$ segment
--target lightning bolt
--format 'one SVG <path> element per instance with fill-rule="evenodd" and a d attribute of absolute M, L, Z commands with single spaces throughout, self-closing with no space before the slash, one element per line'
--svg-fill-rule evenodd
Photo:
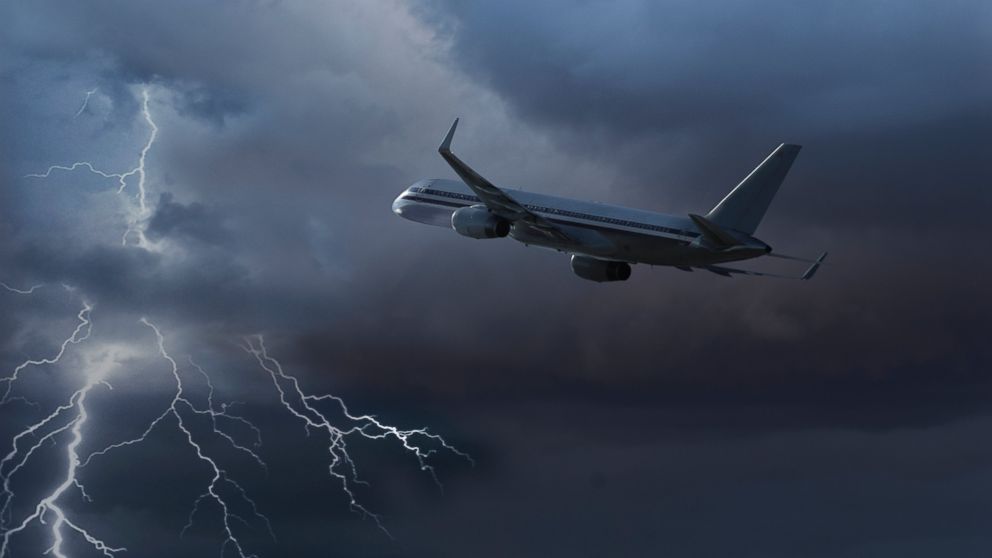
<path fill-rule="evenodd" d="M 87 107 L 91 97 L 99 90 L 96 87 L 86 92 L 84 99 L 81 105 L 75 114 L 74 113 L 73 119 L 77 118 L 84 112 Z"/>
<path fill-rule="evenodd" d="M 190 360 L 192 366 L 206 379 L 208 387 L 207 408 L 198 408 L 186 395 L 185 387 L 178 363 L 166 349 L 164 336 L 155 324 L 144 317 L 139 321 L 154 332 L 159 355 L 168 363 L 176 388 L 173 398 L 165 410 L 152 421 L 142 434 L 135 438 L 111 445 L 88 456 L 79 467 L 86 467 L 93 458 L 105 455 L 112 451 L 146 441 L 152 432 L 170 418 L 174 419 L 175 424 L 195 454 L 197 459 L 208 466 L 211 472 L 211 477 L 204 491 L 195 501 L 182 534 L 192 526 L 194 517 L 203 501 L 212 501 L 220 508 L 224 537 L 221 549 L 222 557 L 227 546 L 232 547 L 240 558 L 249 558 L 253 554 L 246 554 L 240 541 L 233 530 L 232 519 L 248 525 L 246 520 L 232 511 L 234 504 L 222 493 L 225 488 L 233 491 L 250 510 L 255 518 L 263 522 L 271 536 L 275 538 L 268 518 L 259 512 L 256 503 L 248 496 L 247 491 L 220 466 L 216 458 L 209 455 L 195 437 L 184 416 L 184 412 L 209 417 L 212 425 L 211 433 L 221 437 L 237 450 L 248 455 L 262 467 L 267 466 L 255 451 L 239 443 L 218 426 L 218 419 L 225 419 L 248 425 L 256 435 L 256 446 L 261 445 L 260 432 L 254 425 L 242 417 L 228 414 L 224 405 L 218 410 L 214 403 L 214 391 L 212 383 L 204 370 Z"/>
<path fill-rule="evenodd" d="M 35 291 L 43 286 L 43 284 L 37 284 L 33 285 L 26 289 L 21 289 L 13 287 L 4 282 L 0 282 L 0 286 L 6 290 L 13 293 L 27 295 L 33 294 Z"/>
<path fill-rule="evenodd" d="M 67 558 L 63 548 L 66 528 L 77 533 L 95 549 L 110 558 L 124 549 L 112 547 L 69 518 L 58 501 L 72 488 L 78 488 L 85 499 L 89 497 L 76 477 L 80 462 L 78 449 L 83 440 L 83 428 L 89 417 L 86 400 L 92 389 L 99 385 L 111 386 L 104 380 L 105 366 L 86 366 L 86 383 L 71 395 L 68 401 L 40 420 L 28 426 L 12 438 L 11 449 L 0 462 L 0 478 L 3 482 L 1 497 L 3 502 L 0 508 L 0 525 L 3 529 L 3 538 L 0 544 L 0 558 L 7 555 L 11 539 L 35 522 L 48 525 L 52 544 L 46 552 L 58 558 Z M 16 524 L 9 523 L 12 517 L 11 505 L 15 496 L 11 484 L 12 478 L 25 467 L 37 450 L 45 444 L 54 441 L 66 431 L 71 436 L 65 447 L 66 470 L 62 481 L 35 505 L 33 511 Z M 89 316 L 93 306 L 84 300 L 82 309 L 77 315 L 79 323 L 71 335 L 63 341 L 57 354 L 52 357 L 26 361 L 17 367 L 12 375 L 7 378 L 3 402 L 7 402 L 11 386 L 17 379 L 19 372 L 30 366 L 54 365 L 60 362 L 70 344 L 79 344 L 90 337 L 92 326 Z M 34 443 L 25 449 L 20 442 L 34 438 Z"/>
<path fill-rule="evenodd" d="M 31 406 L 40 407 L 37 403 L 31 401 L 24 397 L 18 396 L 9 396 L 9 382 L 14 381 L 9 378 L 1 378 L 0 383 L 5 383 L 4 388 L 5 392 L 0 401 L 0 405 L 14 401 L 19 401 Z M 24 289 L 13 287 L 5 282 L 0 281 L 0 287 L 9 292 L 22 295 L 30 295 L 45 285 L 43 284 L 36 284 Z"/>
<path fill-rule="evenodd" d="M 56 364 L 61 360 L 67 349 L 71 345 L 79 344 L 89 338 L 92 329 L 89 317 L 92 307 L 87 301 L 83 300 L 82 307 L 77 315 L 78 323 L 72 334 L 61 343 L 56 354 L 50 357 L 26 360 L 17 366 L 9 376 L 0 379 L 0 383 L 3 387 L 2 395 L 0 395 L 0 406 L 9 402 L 12 388 L 22 372 L 29 367 L 33 367 Z M 28 291 L 13 291 L 23 294 L 32 292 L 37 286 Z"/>
<path fill-rule="evenodd" d="M 157 246 L 150 242 L 145 235 L 144 225 L 150 213 L 147 203 L 146 174 L 146 163 L 147 155 L 156 141 L 159 129 L 151 115 L 149 107 L 150 96 L 147 87 L 142 89 L 142 116 L 149 128 L 150 132 L 145 144 L 140 151 L 136 165 L 127 171 L 115 173 L 98 169 L 90 161 L 78 161 L 68 165 L 52 165 L 43 172 L 27 174 L 26 178 L 46 179 L 55 171 L 71 172 L 81 168 L 104 178 L 116 179 L 118 184 L 117 194 L 122 194 L 127 187 L 129 178 L 137 177 L 136 208 L 129 201 L 125 209 L 128 215 L 127 228 L 121 238 L 121 246 L 127 246 L 128 239 L 133 233 L 137 238 L 137 246 L 148 251 L 157 251 Z"/>
<path fill-rule="evenodd" d="M 352 509 L 373 520 L 380 529 L 389 534 L 377 514 L 371 512 L 356 499 L 352 484 L 364 482 L 359 479 L 356 466 L 348 452 L 347 437 L 355 435 L 374 440 L 393 439 L 417 459 L 420 469 L 430 474 L 437 485 L 441 486 L 433 466 L 427 460 L 440 448 L 453 453 L 474 464 L 470 456 L 451 445 L 441 436 L 431 433 L 425 428 L 405 430 L 385 424 L 369 414 L 356 415 L 351 412 L 342 398 L 334 395 L 308 395 L 301 388 L 298 378 L 286 373 L 278 360 L 269 355 L 262 335 L 245 338 L 243 348 L 254 357 L 261 368 L 269 375 L 278 394 L 282 405 L 289 413 L 304 423 L 307 433 L 313 430 L 324 432 L 328 441 L 327 450 L 330 462 L 328 467 L 329 475 L 339 481 Z M 321 410 L 322 405 L 329 403 L 346 418 L 346 424 L 340 427 L 332 421 L 328 410 Z"/>
<path fill-rule="evenodd" d="M 74 493 L 84 502 L 93 501 L 80 477 L 111 457 L 127 458 L 125 449 L 147 442 L 154 433 L 170 427 L 179 432 L 191 457 L 203 465 L 208 476 L 198 497 L 193 501 L 186 523 L 179 535 L 183 536 L 208 507 L 215 509 L 221 521 L 221 557 L 234 553 L 239 558 L 256 558 L 244 547 L 242 529 L 262 526 L 273 540 L 277 540 L 272 525 L 243 486 L 225 469 L 226 456 L 207 450 L 209 441 L 221 439 L 232 455 L 250 461 L 267 473 L 268 469 L 262 455 L 262 431 L 246 417 L 232 411 L 235 404 L 219 401 L 211 375 L 189 356 L 182 367 L 169 351 L 164 333 L 148 317 L 138 320 L 155 336 L 155 356 L 165 363 L 174 387 L 169 402 L 137 437 L 118 442 L 94 451 L 84 452 L 85 428 L 89 418 L 88 395 L 100 385 L 112 389 L 106 378 L 112 368 L 114 349 L 83 367 L 85 382 L 45 416 L 20 430 L 11 440 L 9 449 L 0 462 L 0 532 L 2 536 L 0 558 L 8 557 L 12 539 L 36 523 L 46 527 L 52 545 L 45 551 L 58 558 L 66 558 L 67 536 L 81 537 L 91 548 L 110 558 L 125 550 L 98 538 L 70 517 L 61 502 Z M 328 475 L 340 484 L 353 510 L 372 520 L 388 534 L 379 516 L 360 503 L 353 487 L 363 483 L 346 442 L 353 437 L 393 441 L 415 458 L 420 468 L 441 487 L 430 458 L 442 450 L 472 461 L 470 457 L 427 429 L 403 429 L 384 423 L 371 414 L 354 414 L 339 396 L 307 394 L 296 377 L 285 372 L 279 361 L 269 355 L 263 336 L 245 337 L 242 348 L 250 354 L 271 380 L 283 409 L 302 422 L 307 434 L 316 431 L 327 437 Z M 144 228 L 151 213 L 146 202 L 146 159 L 160 132 L 149 109 L 149 89 L 141 89 L 141 114 L 150 131 L 134 167 L 123 172 L 107 172 L 86 161 L 51 166 L 44 172 L 26 176 L 45 180 L 54 172 L 83 170 L 118 182 L 118 195 L 133 183 L 136 189 L 135 202 L 127 198 L 127 227 L 120 245 L 129 247 L 129 236 L 137 239 L 131 246 L 151 252 L 159 248 L 147 240 Z M 57 485 L 14 522 L 15 478 L 41 456 L 39 449 L 52 445 L 62 449 L 65 467 Z M 24 361 L 1 380 L 0 406 L 15 400 L 28 400 L 11 394 L 17 382 L 29 368 L 58 365 L 77 344 L 94 344 L 90 315 L 94 307 L 83 296 L 75 328 L 53 355 Z M 0 283 L 7 292 L 24 295 L 34 293 L 42 284 L 21 289 Z M 197 398 L 191 395 L 201 382 L 206 391 Z M 144 347 L 125 349 L 138 355 L 148 352 Z M 95 89 L 87 94 L 81 113 Z"/>

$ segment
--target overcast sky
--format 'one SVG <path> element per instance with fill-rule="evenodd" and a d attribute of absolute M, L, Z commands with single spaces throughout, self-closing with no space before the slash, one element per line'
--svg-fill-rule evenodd
<path fill-rule="evenodd" d="M 767 2 L 526 1 L 42 2 L 0 4 L 0 282 L 31 295 L 0 289 L 0 365 L 7 377 L 22 361 L 53 356 L 75 327 L 82 304 L 91 304 L 92 335 L 51 366 L 28 366 L 13 387 L 14 399 L 0 406 L 0 454 L 7 455 L 17 432 L 49 414 L 99 371 L 114 388 L 94 387 L 79 455 L 137 436 L 171 403 L 175 383 L 142 316 L 160 328 L 198 406 L 206 403 L 206 388 L 188 356 L 210 373 L 218 401 L 240 401 L 234 408 L 259 428 L 267 471 L 188 415 L 196 435 L 271 521 L 274 539 L 234 494 L 248 522 L 232 524 L 246 555 L 273 556 L 987 556 L 992 548 L 992 423 L 991 264 L 983 254 L 992 206 L 992 5 L 982 1 Z M 780 142 L 805 146 L 756 235 L 783 253 L 832 254 L 813 282 L 773 281 L 637 266 L 627 283 L 596 284 L 574 277 L 565 257 L 505 240 L 476 241 L 397 218 L 389 205 L 406 186 L 423 177 L 455 178 L 435 148 L 454 116 L 462 117 L 454 150 L 495 184 L 675 213 L 706 212 Z M 97 458 L 78 472 L 92 502 L 71 488 L 58 500 L 68 516 L 129 556 L 219 556 L 225 538 L 219 506 L 205 502 L 182 537 L 188 514 L 212 477 L 170 418 L 139 444 Z M 428 427 L 474 458 L 475 466 L 444 448 L 432 457 L 443 491 L 399 443 L 351 438 L 358 498 L 392 535 L 350 508 L 339 480 L 328 475 L 328 443 L 285 410 L 268 375 L 240 345 L 255 333 L 308 393 L 341 395 L 351 408 L 402 428 Z M 15 476 L 0 466 L 15 492 L 0 528 L 10 532 L 65 475 L 69 430 L 38 450 Z M 145 160 L 146 210 L 139 208 L 137 174 L 120 184 L 81 167 L 41 175 L 50 166 L 86 162 L 108 174 L 134 169 L 153 131 Z M 52 544 L 38 523 L 11 538 L 9 557 L 41 556 Z M 75 557 L 100 554 L 72 532 L 64 548 Z M 238 441 L 254 439 L 242 423 L 229 428 Z"/>

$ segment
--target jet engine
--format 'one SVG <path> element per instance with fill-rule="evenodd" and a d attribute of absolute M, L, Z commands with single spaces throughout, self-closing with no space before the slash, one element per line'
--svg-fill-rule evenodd
<path fill-rule="evenodd" d="M 510 222 L 494 214 L 485 205 L 476 205 L 456 210 L 452 215 L 451 222 L 453 229 L 460 234 L 473 238 L 480 239 L 506 237 L 510 231 Z"/>
<path fill-rule="evenodd" d="M 627 280 L 631 274 L 631 270 L 630 265 L 625 262 L 601 260 L 585 256 L 573 255 L 571 258 L 571 268 L 575 274 L 584 279 L 598 282 L 621 281 Z"/>

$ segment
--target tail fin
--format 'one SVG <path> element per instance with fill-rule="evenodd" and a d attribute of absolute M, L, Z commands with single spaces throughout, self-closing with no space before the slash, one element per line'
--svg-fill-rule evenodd
<path fill-rule="evenodd" d="M 754 233 L 801 148 L 799 145 L 781 144 L 719 203 L 706 215 L 707 219 L 723 227 L 737 230 L 749 234 Z"/>

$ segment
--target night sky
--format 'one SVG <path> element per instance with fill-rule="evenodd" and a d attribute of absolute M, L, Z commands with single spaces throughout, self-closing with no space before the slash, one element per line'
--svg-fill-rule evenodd
<path fill-rule="evenodd" d="M 149 322 L 159 328 L 191 402 L 178 405 L 191 435 L 226 474 L 221 486 L 244 557 L 656 556 L 693 557 L 987 557 L 992 551 L 992 264 L 984 253 L 992 231 L 992 4 L 983 0 L 824 2 L 508 0 L 57 2 L 0 3 L 0 282 L 0 376 L 10 377 L 21 362 L 55 356 L 87 303 L 92 330 L 53 364 L 23 368 L 0 409 L 0 532 L 8 541 L 4 558 L 41 557 L 50 547 L 54 511 L 11 534 L 66 477 L 80 388 L 92 382 L 76 449 L 80 460 L 141 433 L 170 406 L 177 387 Z M 831 256 L 812 282 L 735 278 L 636 265 L 627 283 L 597 284 L 574 277 L 565 256 L 504 240 L 478 241 L 396 217 L 389 204 L 420 177 L 456 178 L 435 149 L 454 116 L 462 117 L 454 151 L 497 185 L 680 214 L 706 212 L 779 143 L 805 146 L 756 235 L 782 253 Z M 89 499 L 73 484 L 55 502 L 69 520 L 130 557 L 234 557 L 240 551 L 225 534 L 222 508 L 208 496 L 182 531 L 213 474 L 169 414 L 140 442 L 95 457 L 76 473 Z M 440 485 L 396 439 L 345 438 L 360 483 L 350 483 L 357 500 L 382 523 L 354 509 L 331 465 L 327 433 L 308 428 L 281 404 L 276 384 L 244 346 L 258 337 L 307 394 L 341 396 L 351 412 L 406 430 L 425 427 L 474 461 L 420 436 Z M 210 429 L 208 386 L 189 359 L 212 379 L 214 407 L 254 423 L 262 443 L 242 420 L 218 418 L 231 439 L 256 453 L 266 467 Z M 146 145 L 143 211 L 138 200 L 139 173 L 119 182 L 81 167 L 45 170 L 84 161 L 110 175 L 135 169 Z M 64 525 L 66 556 L 104 555 Z M 14 437 L 61 406 L 68 408 L 32 435 Z M 797 272 L 783 261 L 758 261 L 751 268 Z M 242 489 L 270 521 L 272 534 L 238 492 Z M 340 412 L 327 413 L 340 429 L 350 424 Z"/>

